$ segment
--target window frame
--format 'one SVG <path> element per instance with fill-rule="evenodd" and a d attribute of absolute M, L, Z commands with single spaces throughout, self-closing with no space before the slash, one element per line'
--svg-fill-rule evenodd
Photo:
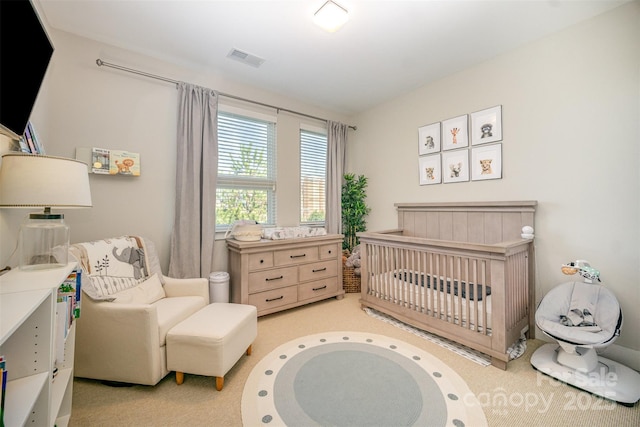
<path fill-rule="evenodd" d="M 277 115 L 273 114 L 267 114 L 233 106 L 219 104 L 218 109 L 218 165 L 216 187 L 216 207 L 218 203 L 218 190 L 223 189 L 240 189 L 263 190 L 267 190 L 267 222 L 261 222 L 262 225 L 271 226 L 275 225 L 277 218 L 277 197 L 276 193 L 277 185 Z M 219 126 L 221 115 L 229 115 L 256 121 L 269 123 L 272 128 L 267 131 L 266 151 L 267 159 L 266 158 L 267 177 L 263 178 L 257 178 L 249 176 L 237 176 L 220 173 L 220 126 Z M 218 224 L 218 214 L 216 210 L 216 224 L 215 228 L 216 232 L 226 232 L 231 228 L 232 224 Z M 240 220 L 245 218 L 237 218 Z"/>

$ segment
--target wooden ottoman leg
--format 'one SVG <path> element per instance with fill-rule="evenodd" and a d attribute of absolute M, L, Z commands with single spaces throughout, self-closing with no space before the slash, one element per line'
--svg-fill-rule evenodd
<path fill-rule="evenodd" d="M 249 356 L 252 354 L 252 345 L 249 345 L 249 346 L 246 351 L 246 355 Z"/>
<path fill-rule="evenodd" d="M 224 383 L 224 377 L 215 377 L 216 385 L 216 389 L 217 391 L 221 391 L 223 387 Z"/>
<path fill-rule="evenodd" d="M 176 371 L 176 382 L 179 386 L 180 385 L 184 382 L 184 374 L 185 373 Z"/>

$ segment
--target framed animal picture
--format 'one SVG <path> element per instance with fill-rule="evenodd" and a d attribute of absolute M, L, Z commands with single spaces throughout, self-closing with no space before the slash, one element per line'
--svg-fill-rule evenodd
<path fill-rule="evenodd" d="M 468 115 L 465 114 L 442 122 L 442 137 L 443 141 L 442 146 L 442 151 L 468 147 L 469 146 L 468 132 Z"/>
<path fill-rule="evenodd" d="M 502 144 L 494 144 L 480 147 L 472 148 L 471 153 L 471 174 L 473 181 L 481 180 L 498 179 L 502 178 L 501 148 Z"/>
<path fill-rule="evenodd" d="M 420 185 L 426 185 L 437 184 L 441 183 L 442 178 L 441 169 L 441 158 L 439 153 L 422 157 L 419 157 L 419 179 Z"/>
<path fill-rule="evenodd" d="M 501 115 L 502 111 L 502 105 L 476 112 L 471 114 L 471 144 L 474 145 L 484 144 L 503 140 L 502 139 L 502 119 Z"/>
<path fill-rule="evenodd" d="M 420 156 L 432 153 L 440 152 L 441 144 L 440 122 L 420 127 L 418 130 L 419 138 L 418 137 L 419 151 Z"/>
<path fill-rule="evenodd" d="M 442 153 L 442 175 L 444 183 L 462 182 L 469 181 L 469 151 L 467 148 L 462 150 L 448 151 Z"/>

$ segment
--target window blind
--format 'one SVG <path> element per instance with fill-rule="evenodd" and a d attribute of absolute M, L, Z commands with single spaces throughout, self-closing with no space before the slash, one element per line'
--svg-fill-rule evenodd
<path fill-rule="evenodd" d="M 275 154 L 276 146 L 276 123 L 234 113 L 219 111 L 218 116 L 218 176 L 216 196 L 216 225 L 221 229 L 237 220 L 251 219 L 263 224 L 275 224 L 276 212 L 275 192 L 276 188 Z"/>
<path fill-rule="evenodd" d="M 301 213 L 300 222 L 306 224 L 323 224 L 325 220 L 326 163 L 327 141 L 326 135 L 304 129 L 300 129 L 300 187 Z"/>

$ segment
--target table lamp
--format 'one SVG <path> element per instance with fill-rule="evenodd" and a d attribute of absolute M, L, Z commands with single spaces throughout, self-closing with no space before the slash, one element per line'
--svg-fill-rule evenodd
<path fill-rule="evenodd" d="M 65 223 L 63 214 L 51 212 L 51 208 L 79 208 L 92 206 L 87 166 L 82 162 L 72 159 L 51 156 L 19 153 L 3 154 L 0 169 L 0 208 L 28 208 L 41 207 L 45 209 L 40 213 L 30 213 L 21 225 L 18 242 L 19 254 L 19 267 L 23 270 L 41 270 L 62 267 L 68 263 L 69 228 Z"/>

